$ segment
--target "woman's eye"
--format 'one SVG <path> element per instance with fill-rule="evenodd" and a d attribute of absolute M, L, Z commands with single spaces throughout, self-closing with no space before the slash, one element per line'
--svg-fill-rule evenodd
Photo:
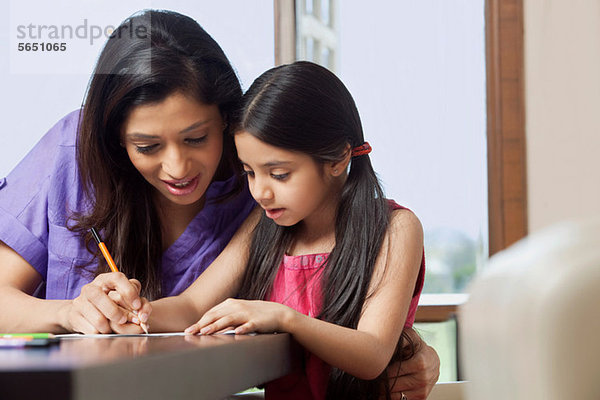
<path fill-rule="evenodd" d="M 135 147 L 136 151 L 143 154 L 148 153 L 152 151 L 158 147 L 158 144 L 154 144 L 152 145 L 144 146 L 140 146 L 136 145 Z"/>
<path fill-rule="evenodd" d="M 286 173 L 282 174 L 271 174 L 271 176 L 273 179 L 280 180 L 285 180 L 289 175 L 289 173 Z"/>
<path fill-rule="evenodd" d="M 207 140 L 207 135 L 204 136 L 196 138 L 190 138 L 186 139 L 186 142 L 190 144 L 199 144 Z"/>
<path fill-rule="evenodd" d="M 254 172 L 249 170 L 243 170 L 242 174 L 246 176 L 253 177 L 254 177 Z"/>

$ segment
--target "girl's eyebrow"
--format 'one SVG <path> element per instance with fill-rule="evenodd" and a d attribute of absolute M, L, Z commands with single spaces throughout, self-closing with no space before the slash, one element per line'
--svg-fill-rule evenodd
<path fill-rule="evenodd" d="M 275 160 L 277 161 L 271 161 L 263 164 L 262 167 L 267 168 L 283 166 L 285 166 L 293 163 L 290 161 L 279 161 Z M 241 160 L 240 161 L 243 165 L 244 166 L 250 167 L 250 165 L 245 162 Z"/>
<path fill-rule="evenodd" d="M 199 121 L 181 130 L 178 134 L 184 134 L 197 129 L 211 122 L 213 119 L 203 121 Z M 136 132 L 128 133 L 127 132 L 126 136 L 134 139 L 156 139 L 160 136 Z"/>
<path fill-rule="evenodd" d="M 263 163 L 263 167 L 268 167 L 283 166 L 291 164 L 293 162 L 287 161 L 271 161 L 264 164 Z"/>

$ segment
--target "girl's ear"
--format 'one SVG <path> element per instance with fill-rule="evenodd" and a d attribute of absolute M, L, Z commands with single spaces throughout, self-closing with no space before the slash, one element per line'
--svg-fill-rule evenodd
<path fill-rule="evenodd" d="M 334 162 L 329 165 L 329 171 L 332 176 L 337 177 L 341 175 L 346 171 L 351 158 L 351 146 L 347 143 L 343 158 L 341 160 Z"/>

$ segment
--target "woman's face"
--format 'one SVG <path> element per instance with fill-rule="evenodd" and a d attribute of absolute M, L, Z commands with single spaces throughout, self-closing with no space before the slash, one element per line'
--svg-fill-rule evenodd
<path fill-rule="evenodd" d="M 159 103 L 137 106 L 130 112 L 122 127 L 121 142 L 126 149 L 132 163 L 140 173 L 160 194 L 159 200 L 167 200 L 170 205 L 202 208 L 206 191 L 217 169 L 222 155 L 224 123 L 217 105 L 206 105 L 177 91 Z"/>

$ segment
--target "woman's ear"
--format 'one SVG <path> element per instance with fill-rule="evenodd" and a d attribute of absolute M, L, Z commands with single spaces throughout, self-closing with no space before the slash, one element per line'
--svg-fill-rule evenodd
<path fill-rule="evenodd" d="M 329 171 L 332 176 L 337 177 L 341 175 L 346 171 L 351 158 L 351 146 L 347 143 L 343 158 L 341 160 L 334 162 L 329 165 Z"/>

